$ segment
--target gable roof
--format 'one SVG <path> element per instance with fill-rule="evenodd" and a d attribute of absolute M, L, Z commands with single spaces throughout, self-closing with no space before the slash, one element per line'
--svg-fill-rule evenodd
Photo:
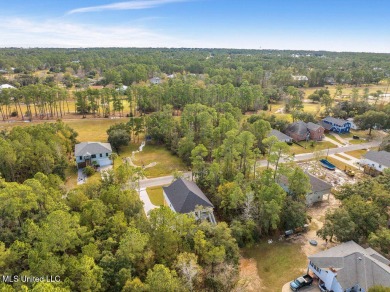
<path fill-rule="evenodd" d="M 381 150 L 383 151 L 368 151 L 364 156 L 365 158 L 384 166 L 389 167 L 390 167 L 390 152 L 385 151 Z"/>
<path fill-rule="evenodd" d="M 313 193 L 318 192 L 326 191 L 330 191 L 332 187 L 333 186 L 329 183 L 325 181 L 320 179 L 313 175 L 307 172 L 305 172 L 309 177 L 312 190 Z"/>
<path fill-rule="evenodd" d="M 367 290 L 370 286 L 377 285 L 390 286 L 390 261 L 385 258 L 371 248 L 365 249 L 353 241 L 348 241 L 337 246 L 308 257 L 311 262 L 318 267 L 326 270 L 331 268 L 337 271 L 337 279 L 343 289 L 347 289 L 357 284 L 361 287 Z"/>
<path fill-rule="evenodd" d="M 320 128 L 322 128 L 322 126 L 318 124 L 315 124 L 311 122 L 308 122 L 307 124 L 307 128 L 310 130 L 316 131 L 317 130 Z"/>
<path fill-rule="evenodd" d="M 311 186 L 311 192 L 313 193 L 325 191 L 330 191 L 332 187 L 332 185 L 322 180 L 307 172 L 304 174 L 308 175 L 310 184 Z M 286 192 L 290 191 L 288 189 L 288 179 L 286 176 L 282 175 L 278 178 L 278 183 Z"/>
<path fill-rule="evenodd" d="M 271 129 L 270 134 L 269 132 L 268 137 L 273 136 L 277 137 L 279 141 L 281 141 L 285 142 L 286 140 L 291 142 L 292 138 L 281 132 L 277 130 L 273 129 Z"/>
<path fill-rule="evenodd" d="M 346 120 L 341 119 L 333 117 L 327 116 L 329 117 L 324 118 L 323 121 L 330 122 L 328 123 L 335 124 L 341 126 L 342 126 L 346 123 L 351 123 Z"/>
<path fill-rule="evenodd" d="M 75 147 L 75 156 L 81 156 L 95 154 L 103 153 L 112 152 L 112 149 L 110 143 L 92 142 L 81 142 L 83 143 L 76 144 Z"/>
<path fill-rule="evenodd" d="M 307 135 L 307 125 L 305 122 L 301 121 L 297 121 L 287 126 L 286 132 L 291 132 L 300 135 Z"/>
<path fill-rule="evenodd" d="M 189 213 L 195 210 L 197 205 L 208 207 L 214 207 L 210 201 L 194 182 L 179 178 L 172 183 L 168 186 L 163 188 L 164 191 L 176 212 L 183 213 Z"/>

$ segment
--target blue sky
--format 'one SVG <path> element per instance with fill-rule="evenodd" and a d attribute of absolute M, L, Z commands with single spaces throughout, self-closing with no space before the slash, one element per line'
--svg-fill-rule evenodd
<path fill-rule="evenodd" d="M 137 0 L 118 2 L 110 0 L 16 0 L 10 1 L 0 0 L 1 7 L 0 14 L 0 47 L 176 47 L 274 49 L 295 49 L 341 51 L 390 52 L 390 1 L 369 0 L 326 0 L 270 0 Z"/>

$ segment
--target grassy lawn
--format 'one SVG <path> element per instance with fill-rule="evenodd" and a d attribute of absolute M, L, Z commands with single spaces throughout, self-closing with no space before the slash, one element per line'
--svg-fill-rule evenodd
<path fill-rule="evenodd" d="M 155 186 L 157 187 L 152 187 L 146 188 L 149 198 L 153 205 L 158 206 L 164 205 L 164 201 L 163 192 L 162 186 Z"/>
<path fill-rule="evenodd" d="M 112 125 L 123 122 L 127 122 L 129 118 L 113 119 L 80 119 L 74 120 L 62 120 L 67 124 L 75 130 L 79 135 L 77 138 L 80 142 L 94 141 L 107 142 L 107 137 L 106 130 Z"/>
<path fill-rule="evenodd" d="M 168 150 L 164 146 L 158 145 L 146 145 L 143 149 L 143 151 L 135 154 L 135 158 L 133 159 L 133 163 L 138 166 L 146 166 L 152 162 L 156 162 L 156 165 L 145 169 L 145 174 L 147 178 L 171 175 L 175 170 L 182 171 L 188 170 L 185 165 L 180 158 L 174 155 Z M 115 162 L 115 167 L 116 167 L 122 164 L 122 158 L 128 157 L 132 157 L 132 151 L 138 150 L 139 144 L 132 144 L 128 146 L 123 148 Z"/>
<path fill-rule="evenodd" d="M 253 258 L 257 264 L 258 274 L 266 291 L 272 291 L 279 292 L 282 290 L 282 286 L 287 282 L 292 280 L 301 275 L 306 271 L 307 263 L 307 259 L 304 253 L 302 252 L 300 244 L 289 243 L 285 242 L 275 242 L 269 245 L 267 242 L 263 242 L 251 248 L 246 248 L 242 250 L 244 257 Z"/>
<path fill-rule="evenodd" d="M 356 150 L 347 152 L 344 153 L 347 154 L 356 158 L 360 159 L 363 155 L 367 153 L 367 150 L 363 150 L 364 149 L 360 150 Z"/>
<path fill-rule="evenodd" d="M 324 135 L 326 136 L 326 137 L 338 143 L 343 144 L 343 142 L 342 142 L 336 138 L 336 137 L 331 134 L 328 133 Z"/>
<path fill-rule="evenodd" d="M 327 160 L 337 167 L 340 170 L 345 171 L 343 170 L 351 168 L 355 170 L 357 169 L 357 168 L 350 165 L 346 164 L 343 162 L 337 159 L 331 158 L 333 157 L 328 157 Z M 346 160 L 344 157 L 343 158 Z"/>
<path fill-rule="evenodd" d="M 348 141 L 350 144 L 360 144 L 368 142 L 364 139 L 352 139 Z"/>
<path fill-rule="evenodd" d="M 310 103 L 303 103 L 304 107 L 304 112 L 306 112 L 310 113 L 314 115 L 317 115 L 321 110 L 321 106 L 320 104 Z"/>
<path fill-rule="evenodd" d="M 298 143 L 303 146 L 305 147 L 301 147 L 298 145 L 294 144 L 290 146 L 290 153 L 293 154 L 298 155 L 296 154 L 310 153 L 314 151 L 318 151 L 325 150 L 329 148 L 334 148 L 338 147 L 334 144 L 330 142 L 326 141 L 322 141 L 316 142 L 314 143 L 314 147 L 312 147 L 312 143 L 311 141 L 305 142 L 307 141 L 302 141 Z"/>
<path fill-rule="evenodd" d="M 335 154 L 334 155 L 341 158 L 345 160 L 351 160 L 351 159 L 344 156 L 340 154 L 337 153 Z"/>

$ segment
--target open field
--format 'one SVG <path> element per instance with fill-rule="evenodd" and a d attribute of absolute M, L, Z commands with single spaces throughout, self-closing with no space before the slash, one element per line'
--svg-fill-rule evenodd
<path fill-rule="evenodd" d="M 128 121 L 128 118 L 112 119 L 107 119 L 101 118 L 103 119 L 88 119 L 68 120 L 64 120 L 64 123 L 68 124 L 72 128 L 79 134 L 77 138 L 80 142 L 95 141 L 106 142 L 108 137 L 106 131 L 109 127 L 115 124 Z"/>
<path fill-rule="evenodd" d="M 91 141 L 95 141 L 106 142 L 107 138 L 106 130 L 112 125 L 123 122 L 127 122 L 129 118 L 107 119 L 103 118 L 97 119 L 88 118 L 86 119 L 82 119 L 81 116 L 77 116 L 77 119 L 64 119 L 63 122 L 67 124 L 75 130 L 79 134 L 77 140 L 81 142 Z M 0 129 L 10 129 L 17 126 L 25 127 L 26 126 L 30 126 L 38 124 L 47 123 L 45 122 L 51 123 L 56 122 L 53 120 L 33 120 L 33 122 L 18 122 L 4 123 L 0 123 Z"/>
<path fill-rule="evenodd" d="M 357 87 L 344 85 L 342 91 L 342 95 L 347 95 L 351 94 L 353 89 L 355 88 L 359 89 L 359 94 L 362 95 L 365 88 L 369 88 L 369 93 L 374 93 L 378 90 L 385 92 L 387 87 L 387 84 L 379 84 L 377 85 L 365 85 Z M 336 91 L 336 85 L 325 85 L 327 86 L 315 88 L 317 87 L 309 88 L 302 88 L 302 89 L 305 93 L 305 98 L 307 99 L 309 95 L 310 95 L 316 91 L 314 90 L 327 88 L 329 91 L 331 96 L 333 97 Z"/>
<path fill-rule="evenodd" d="M 146 166 L 151 163 L 156 162 L 156 165 L 145 169 L 145 176 L 149 178 L 170 175 L 176 170 L 180 171 L 184 171 L 187 169 L 181 159 L 173 154 L 163 146 L 159 145 L 146 145 L 143 149 L 143 151 L 135 153 L 134 157 L 132 160 L 134 164 L 141 167 Z M 122 164 L 122 158 L 128 157 L 132 157 L 132 152 L 138 149 L 139 144 L 132 144 L 126 147 L 123 147 L 122 151 L 119 153 L 120 157 L 115 161 L 115 166 L 118 166 Z"/>
<path fill-rule="evenodd" d="M 314 142 L 313 147 L 312 145 L 312 141 L 302 141 L 298 143 L 304 147 L 302 147 L 296 144 L 291 145 L 290 148 L 290 153 L 293 154 L 298 155 L 296 154 L 310 153 L 316 151 L 326 150 L 326 149 L 330 148 L 334 148 L 338 147 L 334 144 L 328 141 L 324 141 Z"/>
<path fill-rule="evenodd" d="M 158 186 L 156 187 L 152 187 L 146 188 L 149 198 L 153 205 L 158 206 L 164 205 L 164 199 L 162 186 Z"/>
<path fill-rule="evenodd" d="M 252 258 L 256 261 L 257 265 L 258 274 L 261 280 L 263 288 L 263 291 L 271 291 L 280 292 L 283 286 L 287 281 L 292 280 L 301 275 L 306 271 L 307 263 L 306 255 L 302 252 L 301 244 L 297 243 L 279 242 L 275 242 L 269 245 L 267 242 L 262 242 L 250 248 L 246 248 L 242 250 L 242 253 L 245 258 Z"/>

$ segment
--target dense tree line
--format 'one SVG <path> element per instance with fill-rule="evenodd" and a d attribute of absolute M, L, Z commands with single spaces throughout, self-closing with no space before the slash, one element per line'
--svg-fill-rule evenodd
<path fill-rule="evenodd" d="M 156 74 L 163 73 L 167 74 L 189 72 L 195 74 L 207 74 L 215 83 L 222 84 L 231 83 L 235 86 L 239 86 L 245 80 L 252 84 L 258 84 L 263 86 L 270 82 L 276 85 L 295 85 L 291 75 L 305 75 L 309 78 L 308 86 L 323 86 L 328 78 L 332 78 L 337 83 L 355 85 L 378 82 L 390 72 L 389 54 L 294 51 L 211 49 L 139 49 L 133 48 L 97 49 L 21 49 L 11 48 L 0 50 L 0 68 L 25 73 L 33 72 L 37 70 L 47 70 L 64 73 L 70 70 L 75 74 L 81 70 L 86 74 L 90 72 L 104 76 L 107 83 L 112 82 L 130 85 L 134 82 L 144 81 Z"/>
<path fill-rule="evenodd" d="M 0 180 L 0 210 L 1 214 L 0 251 L 0 272 L 5 275 L 55 275 L 60 277 L 61 283 L 24 283 L 20 281 L 12 284 L 1 283 L 0 287 L 6 291 L 23 290 L 23 286 L 34 287 L 33 291 L 51 291 L 55 288 L 62 291 L 229 291 L 238 285 L 238 246 L 225 222 L 214 225 L 206 222 L 198 222 L 191 216 L 174 213 L 167 206 L 153 210 L 147 221 L 143 211 L 142 203 L 135 189 L 128 187 L 128 181 L 136 182 L 141 171 L 125 164 L 108 174 L 102 182 L 94 184 L 88 184 L 65 193 L 60 177 L 38 173 L 22 183 L 10 183 Z"/>
<path fill-rule="evenodd" d="M 0 175 L 7 181 L 13 181 L 22 182 L 29 178 L 33 177 L 37 172 L 41 172 L 45 174 L 56 174 L 65 179 L 65 171 L 69 164 L 69 159 L 72 155 L 77 135 L 70 127 L 61 122 L 39 125 L 28 127 L 14 127 L 10 132 L 4 131 L 0 133 Z"/>

